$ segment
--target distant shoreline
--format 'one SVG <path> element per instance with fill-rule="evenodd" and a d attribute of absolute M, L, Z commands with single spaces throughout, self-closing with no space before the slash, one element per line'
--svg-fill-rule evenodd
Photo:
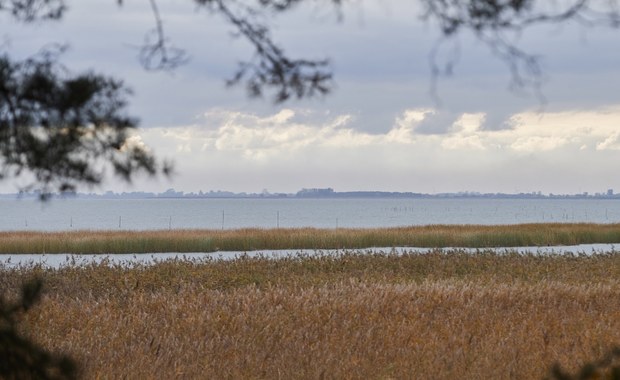
<path fill-rule="evenodd" d="M 163 193 L 141 192 L 124 192 L 120 193 L 108 192 L 100 194 L 94 193 L 73 193 L 51 194 L 53 198 L 74 199 L 296 199 L 437 199 L 558 199 L 575 199 L 620 200 L 620 193 L 616 194 L 611 189 L 603 193 L 553 194 L 555 193 L 544 194 L 540 192 L 522 193 L 490 193 L 468 192 L 440 193 L 435 194 L 407 192 L 363 191 L 357 191 L 337 192 L 330 189 L 303 189 L 296 193 L 237 193 L 224 191 L 194 192 L 187 193 L 171 189 Z M 39 199 L 41 194 L 37 192 L 19 193 L 0 194 L 0 199 Z"/>

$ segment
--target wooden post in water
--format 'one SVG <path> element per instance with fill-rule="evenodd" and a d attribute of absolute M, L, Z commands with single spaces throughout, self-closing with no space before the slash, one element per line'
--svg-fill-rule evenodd
<path fill-rule="evenodd" d="M 225 212 L 226 211 L 222 210 L 222 225 L 221 229 L 224 230 L 225 216 Z"/>
<path fill-rule="evenodd" d="M 121 216 L 119 216 L 119 229 L 121 229 Z"/>
<path fill-rule="evenodd" d="M 280 224 L 279 223 L 279 211 L 277 211 L 277 228 L 279 229 Z"/>
<path fill-rule="evenodd" d="M 172 219 L 170 215 L 169 220 L 169 230 L 171 230 L 171 223 Z"/>

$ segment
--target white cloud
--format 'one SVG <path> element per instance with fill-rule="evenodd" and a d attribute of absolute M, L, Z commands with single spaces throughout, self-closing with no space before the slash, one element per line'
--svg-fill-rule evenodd
<path fill-rule="evenodd" d="M 525 137 L 520 137 L 512 144 L 509 146 L 514 150 L 520 152 L 540 152 L 553 150 L 563 146 L 568 142 L 565 138 L 559 137 L 552 137 L 530 136 L 523 136 Z"/>
<path fill-rule="evenodd" d="M 409 109 L 395 116 L 392 127 L 383 133 L 367 133 L 356 129 L 357 120 L 349 114 L 335 114 L 287 109 L 265 116 L 240 111 L 212 110 L 194 125 L 169 128 L 153 128 L 140 130 L 141 138 L 161 156 L 175 158 L 180 176 L 174 182 L 180 188 L 207 189 L 213 187 L 201 183 L 216 183 L 217 187 L 240 191 L 250 190 L 247 183 L 260 183 L 260 188 L 278 186 L 280 191 L 290 191 L 309 186 L 330 186 L 341 189 L 374 189 L 420 191 L 463 190 L 513 191 L 524 188 L 522 181 L 535 179 L 532 190 L 543 190 L 552 183 L 561 183 L 566 173 L 580 172 L 582 176 L 599 176 L 583 180 L 607 188 L 615 186 L 604 174 L 612 169 L 614 149 L 620 149 L 620 132 L 616 127 L 620 119 L 620 107 L 597 111 L 541 114 L 525 113 L 513 116 L 513 129 L 493 130 L 481 129 L 485 114 L 462 114 L 444 134 L 428 134 L 416 132 L 416 126 L 433 111 L 426 109 Z M 548 190 L 558 192 L 556 187 Z"/>
<path fill-rule="evenodd" d="M 273 157 L 284 154 L 289 155 L 307 148 L 357 149 L 371 146 L 389 150 L 396 146 L 417 147 L 422 146 L 433 147 L 437 150 L 483 151 L 491 149 L 509 154 L 547 152 L 569 146 L 583 150 L 592 144 L 597 150 L 620 149 L 620 133 L 615 127 L 620 119 L 620 109 L 609 109 L 599 112 L 565 113 L 546 114 L 524 113 L 514 117 L 515 125 L 513 129 L 495 130 L 480 130 L 486 116 L 482 113 L 461 115 L 447 133 L 439 135 L 420 134 L 415 131 L 418 124 L 434 111 L 426 109 L 407 109 L 394 118 L 393 127 L 384 133 L 374 134 L 358 131 L 355 127 L 355 118 L 348 114 L 331 116 L 304 112 L 309 121 L 301 122 L 295 120 L 298 112 L 291 109 L 285 109 L 272 115 L 263 116 L 235 111 L 218 110 L 206 112 L 204 120 L 208 125 L 202 126 L 200 122 L 191 126 L 162 129 L 158 128 L 143 130 L 142 134 L 159 135 L 167 142 L 182 147 L 179 151 L 192 152 L 197 150 L 208 151 L 236 152 L 249 159 Z M 596 127 L 588 126 L 596 123 Z"/>
<path fill-rule="evenodd" d="M 475 134 L 471 135 L 455 135 L 449 136 L 443 139 L 441 143 L 441 147 L 445 149 L 452 150 L 485 150 L 486 148 L 485 143 L 480 136 Z"/>
<path fill-rule="evenodd" d="M 255 115 L 234 113 L 217 129 L 207 134 L 203 146 L 203 150 L 211 148 L 221 151 L 236 151 L 241 153 L 243 157 L 253 159 L 264 159 L 284 152 L 288 154 L 308 146 L 319 144 L 357 145 L 359 139 L 365 137 L 354 134 L 352 130 L 345 128 L 351 117 L 347 115 L 342 115 L 317 125 L 310 125 L 297 123 L 290 120 L 295 116 L 295 111 L 287 109 L 269 117 L 260 117 Z"/>
<path fill-rule="evenodd" d="M 127 138 L 122 146 L 121 145 L 120 151 L 123 152 L 137 147 L 138 148 L 148 152 L 150 149 L 143 141 L 141 136 L 135 131 L 133 131 L 133 133 Z"/>
<path fill-rule="evenodd" d="M 484 121 L 485 114 L 463 114 L 451 127 L 451 132 L 444 136 L 441 143 L 442 148 L 452 150 L 485 150 L 487 147 L 483 136 L 492 134 L 492 132 L 480 132 L 480 124 Z"/>
<path fill-rule="evenodd" d="M 395 118 L 394 125 L 385 136 L 386 141 L 395 143 L 408 144 L 415 142 L 415 129 L 421 121 L 423 121 L 428 114 L 432 114 L 434 110 L 426 109 L 409 109 L 411 110 L 406 110 L 400 115 Z"/>
<path fill-rule="evenodd" d="M 603 141 L 596 145 L 596 149 L 599 150 L 620 150 L 620 131 L 616 131 L 610 135 Z"/>

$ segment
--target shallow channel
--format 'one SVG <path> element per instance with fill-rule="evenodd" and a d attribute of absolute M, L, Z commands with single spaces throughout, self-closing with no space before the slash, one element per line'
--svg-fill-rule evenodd
<path fill-rule="evenodd" d="M 339 255 L 349 253 L 388 254 L 403 254 L 412 253 L 423 254 L 438 250 L 442 252 L 459 251 L 473 254 L 480 251 L 500 253 L 517 252 L 523 254 L 538 254 L 542 255 L 561 254 L 582 254 L 591 255 L 616 252 L 615 244 L 582 244 L 567 246 L 551 246 L 472 248 L 449 247 L 445 248 L 393 247 L 379 247 L 360 249 L 318 250 L 301 249 L 297 250 L 264 250 L 243 252 L 239 251 L 222 251 L 210 253 L 195 252 L 191 253 L 173 253 L 106 254 L 0 254 L 0 268 L 15 268 L 39 265 L 45 268 L 57 269 L 68 266 L 84 266 L 93 264 L 122 265 L 129 267 L 140 265 L 148 265 L 171 260 L 206 262 L 213 260 L 230 260 L 244 256 L 249 258 L 258 257 L 265 257 L 275 259 L 300 256 L 327 255 Z"/>

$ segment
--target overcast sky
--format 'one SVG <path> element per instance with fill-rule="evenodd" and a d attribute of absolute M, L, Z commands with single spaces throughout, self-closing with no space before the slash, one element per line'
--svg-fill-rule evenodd
<path fill-rule="evenodd" d="M 227 88 L 223 82 L 233 74 L 238 61 L 250 58 L 252 52 L 246 41 L 231 37 L 232 28 L 215 15 L 196 10 L 191 1 L 159 1 L 165 29 L 174 44 L 185 49 L 192 60 L 172 73 L 146 72 L 137 61 L 135 48 L 154 24 L 147 0 L 128 1 L 120 8 L 115 0 L 69 1 L 69 11 L 61 22 L 21 26 L 2 15 L 4 49 L 16 57 L 28 57 L 50 42 L 69 43 L 70 49 L 63 57 L 63 63 L 76 72 L 90 69 L 122 78 L 134 91 L 130 111 L 142 120 L 134 140 L 150 147 L 158 157 L 174 160 L 177 174 L 171 179 L 139 179 L 130 187 L 112 177 L 94 191 L 116 190 L 163 191 L 171 187 L 188 192 L 211 190 L 293 192 L 305 187 L 331 187 L 338 191 L 359 190 L 408 191 L 433 193 L 458 191 L 558 193 L 620 191 L 620 48 L 620 31 L 565 25 L 524 31 L 517 43 L 531 53 L 540 54 L 545 79 L 541 90 L 547 102 L 534 95 L 509 90 L 511 76 L 506 65 L 491 54 L 487 46 L 464 33 L 458 40 L 459 57 L 453 76 L 436 82 L 436 98 L 431 95 L 429 56 L 439 37 L 437 25 L 421 22 L 415 0 L 359 0 L 344 8 L 341 22 L 331 8 L 312 5 L 269 19 L 274 38 L 292 57 L 330 58 L 336 81 L 335 91 L 326 97 L 274 105 L 270 98 L 248 99 L 243 87 Z M 0 184 L 1 192 L 14 192 L 19 184 L 7 179 Z"/>

